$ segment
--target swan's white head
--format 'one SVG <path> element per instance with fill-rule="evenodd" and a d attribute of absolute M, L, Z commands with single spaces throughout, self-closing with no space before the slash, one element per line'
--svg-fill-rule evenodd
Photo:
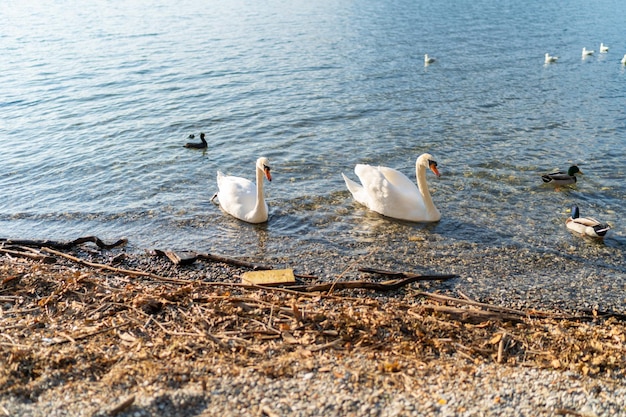
<path fill-rule="evenodd" d="M 428 168 L 438 177 L 440 177 L 440 174 L 437 168 L 437 163 L 434 158 L 431 154 L 427 153 L 423 154 L 418 158 L 416 163 L 418 167 L 423 166 Z"/>
<path fill-rule="evenodd" d="M 271 170 L 270 165 L 268 158 L 264 157 L 261 157 L 257 159 L 256 165 L 257 169 L 262 171 L 267 179 L 268 181 L 272 181 L 270 170 Z"/>

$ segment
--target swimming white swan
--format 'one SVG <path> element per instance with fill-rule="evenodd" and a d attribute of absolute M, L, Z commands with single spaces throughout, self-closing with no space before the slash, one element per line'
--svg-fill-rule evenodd
<path fill-rule="evenodd" d="M 253 223 L 262 223 L 268 221 L 268 206 L 264 199 L 263 180 L 264 175 L 271 182 L 270 166 L 269 161 L 266 157 L 261 157 L 256 162 L 256 185 L 249 180 L 244 178 L 224 175 L 222 172 L 218 171 L 217 176 L 218 192 L 212 199 L 212 200 L 217 196 L 220 205 L 224 211 L 233 216 L 246 222 Z"/>
<path fill-rule="evenodd" d="M 600 53 L 608 53 L 609 49 L 609 47 L 605 45 L 602 42 L 600 45 Z"/>
<path fill-rule="evenodd" d="M 428 65 L 435 62 L 435 58 L 429 57 L 428 54 L 425 54 L 424 57 L 424 61 L 425 65 Z"/>
<path fill-rule="evenodd" d="M 583 59 L 587 56 L 593 55 L 594 53 L 594 51 L 592 50 L 588 50 L 584 47 L 583 46 L 582 53 L 582 57 Z"/>
<path fill-rule="evenodd" d="M 626 65 L 626 54 L 625 54 L 621 61 L 620 61 L 622 65 Z"/>
<path fill-rule="evenodd" d="M 558 57 L 549 55 L 549 53 L 546 53 L 545 56 L 545 63 L 552 63 L 557 61 L 558 59 Z"/>
<path fill-rule="evenodd" d="M 432 200 L 426 179 L 426 168 L 429 167 L 438 178 L 440 175 L 437 169 L 437 164 L 430 154 L 423 154 L 416 160 L 416 168 L 417 186 L 402 173 L 392 168 L 357 164 L 354 171 L 363 185 L 349 179 L 342 173 L 346 185 L 356 201 L 374 211 L 385 216 L 415 222 L 435 222 L 440 220 L 441 215 Z"/>

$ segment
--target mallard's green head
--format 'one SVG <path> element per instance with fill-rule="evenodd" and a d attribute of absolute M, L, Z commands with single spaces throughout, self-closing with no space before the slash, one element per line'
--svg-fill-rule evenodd
<path fill-rule="evenodd" d="M 574 165 L 569 168 L 567 173 L 569 176 L 573 176 L 578 173 L 580 173 L 582 176 L 583 172 L 575 165 Z"/>

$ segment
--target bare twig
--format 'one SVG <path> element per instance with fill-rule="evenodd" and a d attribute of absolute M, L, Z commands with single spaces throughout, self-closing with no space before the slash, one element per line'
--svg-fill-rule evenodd
<path fill-rule="evenodd" d="M 61 334 L 66 338 L 61 340 L 55 340 L 49 344 L 53 345 L 62 344 L 70 341 L 74 343 L 78 340 L 86 339 L 87 338 L 113 330 L 123 327 L 131 323 L 127 321 L 118 325 L 109 327 L 95 331 L 80 335 L 72 337 L 66 334 Z"/>
<path fill-rule="evenodd" d="M 129 397 L 115 406 L 109 410 L 108 414 L 112 416 L 114 416 L 124 411 L 130 407 L 134 402 L 135 401 L 135 397 L 134 395 Z"/>

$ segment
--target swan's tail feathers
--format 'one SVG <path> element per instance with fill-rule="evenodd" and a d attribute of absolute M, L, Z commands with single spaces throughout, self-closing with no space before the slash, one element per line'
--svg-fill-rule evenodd
<path fill-rule="evenodd" d="M 342 176 L 349 191 L 354 195 L 358 193 L 362 187 L 361 185 L 350 179 L 342 173 Z"/>
<path fill-rule="evenodd" d="M 348 189 L 351 193 L 355 201 L 368 207 L 368 201 L 365 189 L 362 185 L 352 180 L 347 177 L 342 173 L 342 175 Z"/>

